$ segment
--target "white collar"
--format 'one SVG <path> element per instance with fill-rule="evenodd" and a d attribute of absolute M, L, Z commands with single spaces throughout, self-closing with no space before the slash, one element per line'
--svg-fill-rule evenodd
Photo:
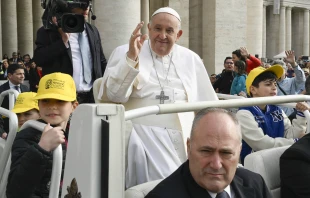
<path fill-rule="evenodd" d="M 14 85 L 16 84 L 14 84 L 9 80 L 8 80 L 10 88 L 11 87 L 15 87 L 16 86 L 20 87 L 20 84 Z"/>

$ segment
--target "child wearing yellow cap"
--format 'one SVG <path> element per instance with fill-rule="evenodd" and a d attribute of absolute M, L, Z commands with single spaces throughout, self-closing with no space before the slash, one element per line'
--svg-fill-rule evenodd
<path fill-rule="evenodd" d="M 8 180 L 7 189 L 6 193 L 8 198 L 13 197 L 48 197 L 49 191 L 49 183 L 51 178 L 52 162 L 52 151 L 61 144 L 64 152 L 66 151 L 66 143 L 68 138 L 68 134 L 65 131 L 70 115 L 78 105 L 76 98 L 76 89 L 74 81 L 70 75 L 61 73 L 54 73 L 43 76 L 39 83 L 38 91 L 36 97 L 40 111 L 40 115 L 41 119 L 39 121 L 47 124 L 43 131 L 39 131 L 33 128 L 27 128 L 19 132 L 16 137 L 12 147 L 12 163 Z"/>
<path fill-rule="evenodd" d="M 266 105 L 245 107 L 241 107 L 237 113 L 237 117 L 240 122 L 243 141 L 242 145 L 241 158 L 242 164 L 246 155 L 250 154 L 252 151 L 256 151 L 271 148 L 284 146 L 293 144 L 295 142 L 305 134 L 306 128 L 306 120 L 302 112 L 309 109 L 309 106 L 304 102 L 302 103 L 297 103 L 296 108 L 298 111 L 296 120 L 295 118 L 292 124 L 282 109 L 274 105 Z M 260 67 L 251 70 L 246 80 L 246 90 L 249 95 L 254 98 L 257 97 L 277 96 L 277 81 L 282 75 L 284 71 L 281 65 L 275 65 L 267 69 Z"/>
<path fill-rule="evenodd" d="M 17 114 L 18 120 L 18 128 L 20 128 L 26 121 L 31 120 L 36 120 L 40 118 L 39 112 L 38 101 L 35 99 L 34 98 L 36 95 L 36 93 L 32 92 L 22 92 L 24 93 L 20 93 L 17 98 L 13 109 L 12 110 L 13 112 Z"/>
<path fill-rule="evenodd" d="M 26 121 L 31 120 L 36 120 L 40 118 L 39 111 L 38 102 L 34 98 L 36 95 L 36 93 L 32 92 L 24 92 L 19 94 L 15 102 L 15 105 L 12 111 L 17 114 L 18 120 L 18 128 L 20 128 Z M 5 140 L 8 134 L 5 132 L 3 132 L 2 137 Z"/>

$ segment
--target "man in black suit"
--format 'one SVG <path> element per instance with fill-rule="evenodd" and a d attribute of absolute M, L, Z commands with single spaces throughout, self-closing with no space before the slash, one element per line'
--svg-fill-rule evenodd
<path fill-rule="evenodd" d="M 188 198 L 199 198 L 203 197 L 208 198 L 271 198 L 270 193 L 262 177 L 258 174 L 242 168 L 237 168 L 241 149 L 241 130 L 240 125 L 235 115 L 223 109 L 215 108 L 204 109 L 198 112 L 193 122 L 190 139 L 187 140 L 188 161 L 183 164 L 173 173 L 156 186 L 145 198 L 165 198 L 169 197 Z"/>
<path fill-rule="evenodd" d="M 19 61 L 22 60 L 18 58 L 18 56 L 17 52 L 13 52 L 12 54 L 12 58 L 9 59 L 9 61 L 11 64 L 15 64 Z"/>
<path fill-rule="evenodd" d="M 8 81 L 0 86 L 0 94 L 5 91 L 11 89 L 17 90 L 20 93 L 29 91 L 29 88 L 25 85 L 21 84 L 24 82 L 25 76 L 24 67 L 20 65 L 16 64 L 10 64 L 7 70 L 8 76 Z M 7 134 L 9 131 L 9 122 L 8 118 L 1 119 L 3 118 L 0 114 L 0 137 L 5 138 L 6 138 Z M 8 96 L 6 96 L 3 101 L 1 105 L 1 107 L 6 108 L 4 109 L 9 109 L 9 101 Z"/>
<path fill-rule="evenodd" d="M 64 33 L 61 28 L 58 27 L 54 29 L 45 29 L 42 26 L 37 32 L 36 47 L 33 58 L 37 65 L 42 67 L 42 73 L 43 75 L 55 72 L 59 72 L 66 73 L 72 76 L 75 82 L 77 90 L 77 95 L 79 103 L 94 103 L 94 100 L 92 90 L 92 86 L 95 79 L 102 77 L 107 63 L 102 49 L 100 36 L 96 27 L 86 22 L 85 23 L 85 30 L 81 33 Z M 87 19 L 90 7 L 90 0 L 80 0 L 81 3 L 86 3 L 86 6 L 82 6 L 83 4 L 70 4 L 70 13 L 83 14 L 86 20 Z M 56 19 L 54 16 L 51 22 L 57 26 L 58 24 Z M 85 75 L 85 67 L 89 68 L 89 72 Z M 87 47 L 81 47 L 84 42 Z M 84 39 L 86 42 L 81 41 Z M 64 3 L 67 0 L 63 0 Z"/>
<path fill-rule="evenodd" d="M 280 167 L 281 189 L 281 197 L 284 198 L 310 198 L 310 190 L 309 186 L 310 178 L 310 134 L 307 134 L 295 143 L 284 152 L 280 158 Z"/>

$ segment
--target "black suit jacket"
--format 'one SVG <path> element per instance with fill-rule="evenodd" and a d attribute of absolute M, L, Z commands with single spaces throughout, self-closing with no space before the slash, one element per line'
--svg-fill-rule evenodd
<path fill-rule="evenodd" d="M 38 92 L 37 91 L 38 88 L 35 87 L 39 85 L 40 77 L 38 73 L 36 68 L 30 68 L 29 73 L 29 79 L 30 91 L 34 92 Z"/>
<path fill-rule="evenodd" d="M 0 118 L 0 138 L 3 132 L 9 133 L 9 122 L 8 118 L 4 118 L 3 120 L 1 115 Z M 4 91 L 9 90 L 10 88 L 9 81 L 7 81 L 7 82 L 1 85 L 0 88 L 0 94 Z M 9 100 L 7 95 L 3 100 L 1 107 L 6 108 L 4 109 L 9 109 Z M 20 86 L 21 92 L 29 92 L 29 88 L 25 85 L 21 84 Z"/>
<path fill-rule="evenodd" d="M 11 58 L 7 61 L 17 63 L 19 61 L 23 61 L 21 59 L 17 58 L 15 62 L 13 58 Z"/>
<path fill-rule="evenodd" d="M 42 74 L 45 75 L 50 73 L 59 72 L 66 73 L 72 76 L 73 72 L 72 55 L 71 48 L 66 48 L 62 40 L 60 33 L 56 30 L 52 29 L 48 30 L 41 27 L 37 32 L 36 47 L 33 58 L 37 65 L 42 67 Z M 96 27 L 88 23 L 85 23 L 86 27 L 86 31 L 88 36 L 90 49 L 91 51 L 93 62 L 93 80 L 102 77 L 106 67 L 107 62 L 103 53 L 100 36 L 98 31 Z"/>
<path fill-rule="evenodd" d="M 228 94 L 230 94 L 230 91 L 233 80 L 235 75 L 234 72 L 228 71 L 223 71 L 221 74 L 220 78 L 216 80 L 216 81 L 213 85 L 214 90 L 218 89 L 219 91 L 219 93 Z"/>
<path fill-rule="evenodd" d="M 181 198 L 211 198 L 207 190 L 199 186 L 194 180 L 189 170 L 189 163 L 190 162 L 186 161 L 173 173 L 168 177 L 158 184 L 145 198 L 170 198 L 174 197 Z M 271 198 L 270 193 L 262 177 L 257 174 L 242 168 L 238 168 L 231 184 L 231 188 L 236 198 Z"/>
<path fill-rule="evenodd" d="M 281 197 L 284 198 L 310 198 L 310 183 L 309 185 L 310 179 L 310 134 L 305 135 L 305 136 L 295 143 L 284 152 L 280 158 L 280 167 L 281 189 Z"/>

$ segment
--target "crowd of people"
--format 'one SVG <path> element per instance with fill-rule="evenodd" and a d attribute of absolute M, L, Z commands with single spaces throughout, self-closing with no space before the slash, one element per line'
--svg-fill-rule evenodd
<path fill-rule="evenodd" d="M 99 32 L 94 26 L 85 22 L 85 30 L 81 33 L 64 33 L 61 28 L 47 30 L 42 27 L 37 32 L 36 48 L 33 59 L 27 54 L 22 57 L 14 52 L 11 58 L 4 55 L 0 75 L 7 82 L 0 86 L 0 93 L 6 90 L 13 89 L 20 93 L 12 111 L 18 115 L 19 128 L 26 120 L 34 119 L 46 125 L 43 131 L 30 128 L 18 132 L 12 148 L 12 163 L 9 176 L 6 194 L 8 198 L 31 197 L 48 197 L 52 162 L 52 151 L 61 143 L 64 153 L 64 161 L 69 136 L 70 118 L 79 103 L 94 103 L 92 88 L 94 80 L 103 77 L 98 98 L 104 102 L 122 103 L 127 110 L 158 104 L 168 104 L 219 100 L 215 93 L 222 93 L 252 98 L 305 93 L 309 93 L 310 80 L 306 80 L 307 64 L 296 61 L 294 52 L 289 50 L 284 61 L 274 61 L 268 65 L 249 53 L 245 46 L 233 51 L 231 56 L 224 58 L 224 70 L 220 75 L 213 74 L 209 77 L 201 59 L 195 52 L 176 44 L 182 35 L 181 18 L 173 8 L 165 7 L 157 10 L 152 14 L 148 29 L 148 34 L 140 34 L 145 22 L 139 22 L 129 37 L 129 43 L 116 48 L 107 62 L 103 54 Z M 255 197 L 270 198 L 271 194 L 263 178 L 259 175 L 243 168 L 237 168 L 248 154 L 260 150 L 306 142 L 306 119 L 302 112 L 310 109 L 306 102 L 299 102 L 294 109 L 282 109 L 274 105 L 249 106 L 240 108 L 236 114 L 220 108 L 207 108 L 195 113 L 190 113 L 149 116 L 133 119 L 127 154 L 126 188 L 158 179 L 165 179 L 145 197 L 149 198 L 180 197 L 209 197 L 216 198 Z M 0 118 L 0 136 L 4 139 L 8 136 L 9 128 L 6 118 Z M 305 191 L 300 192 L 290 183 L 283 183 L 281 190 L 286 193 L 290 192 L 296 197 Z M 71 7 L 73 13 L 82 14 L 87 18 L 89 9 L 89 7 Z M 287 167 L 291 156 L 289 152 L 281 161 L 281 167 Z M 192 128 L 188 132 L 184 123 L 193 120 Z M 25 79 L 29 80 L 29 89 L 22 84 Z M 8 109 L 7 97 L 1 107 Z M 57 19 L 50 22 L 57 26 Z M 99 44 L 93 47 L 93 42 Z"/>
<path fill-rule="evenodd" d="M 42 67 L 36 65 L 35 61 L 31 58 L 29 54 L 26 54 L 22 56 L 21 57 L 20 53 L 13 52 L 11 58 L 9 58 L 7 54 L 4 54 L 3 57 L 2 61 L 0 61 L 0 80 L 8 80 L 8 72 L 7 70 L 9 65 L 13 64 L 17 64 L 22 66 L 24 68 L 25 76 L 25 80 L 29 80 L 29 89 L 33 92 L 37 92 L 38 86 L 39 81 L 42 76 Z"/>

